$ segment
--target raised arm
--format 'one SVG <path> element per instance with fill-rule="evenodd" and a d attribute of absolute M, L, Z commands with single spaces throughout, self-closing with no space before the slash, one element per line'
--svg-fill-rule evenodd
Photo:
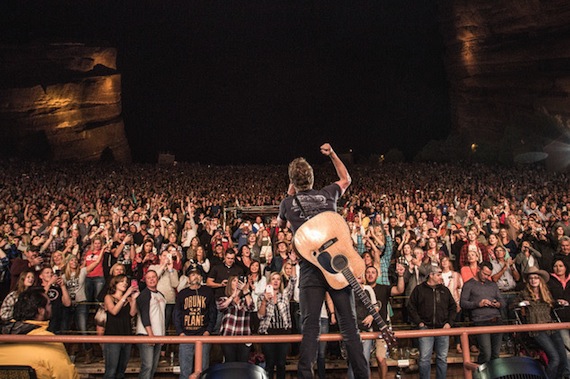
<path fill-rule="evenodd" d="M 345 165 L 334 151 L 332 147 L 329 143 L 324 143 L 320 148 L 321 153 L 326 156 L 330 157 L 339 178 L 340 179 L 334 183 L 338 184 L 341 189 L 341 194 L 345 194 L 344 193 L 351 183 L 351 178 Z"/>

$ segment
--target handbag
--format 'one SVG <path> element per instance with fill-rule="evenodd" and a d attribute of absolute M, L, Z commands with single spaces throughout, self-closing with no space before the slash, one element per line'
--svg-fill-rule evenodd
<path fill-rule="evenodd" d="M 105 308 L 103 303 L 100 303 L 98 308 L 94 317 L 96 325 L 101 327 L 105 327 L 107 316 Z"/>

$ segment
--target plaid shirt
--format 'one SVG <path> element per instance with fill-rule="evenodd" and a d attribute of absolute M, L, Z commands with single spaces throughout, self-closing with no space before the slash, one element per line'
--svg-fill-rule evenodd
<path fill-rule="evenodd" d="M 296 279 L 296 277 L 291 277 L 287 286 L 283 292 L 278 294 L 276 305 L 271 301 L 267 302 L 266 307 L 266 314 L 260 321 L 259 334 L 265 334 L 270 326 L 276 310 L 277 309 L 283 321 L 284 329 L 291 329 L 292 325 L 290 310 L 290 301 L 293 295 Z M 263 295 L 260 295 L 258 301 L 258 310 L 263 299 Z"/>
<path fill-rule="evenodd" d="M 384 252 L 380 259 L 380 274 L 377 280 L 377 284 L 390 285 L 390 279 L 388 274 L 392 256 L 393 252 L 393 241 L 391 235 L 386 233 L 385 240 Z"/>
<path fill-rule="evenodd" d="M 359 232 L 356 236 L 356 249 L 359 255 L 362 255 L 366 250 L 366 248 L 363 237 L 362 236 Z"/>
<path fill-rule="evenodd" d="M 251 335 L 250 321 L 250 317 L 249 313 L 255 309 L 253 302 L 248 306 L 245 298 L 241 298 L 237 304 L 233 300 L 226 308 L 222 308 L 223 303 L 229 298 L 224 296 L 218 299 L 217 306 L 219 311 L 223 313 L 222 325 L 221 330 L 221 335 L 227 336 L 242 335 Z"/>
<path fill-rule="evenodd" d="M 12 319 L 14 307 L 18 297 L 18 293 L 15 291 L 11 291 L 6 297 L 2 303 L 0 310 L 0 316 L 2 321 L 9 321 Z"/>

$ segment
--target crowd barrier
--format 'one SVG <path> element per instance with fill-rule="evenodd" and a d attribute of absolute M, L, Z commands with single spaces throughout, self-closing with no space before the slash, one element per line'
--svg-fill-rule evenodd
<path fill-rule="evenodd" d="M 194 364 L 195 370 L 193 376 L 197 377 L 202 366 L 202 347 L 204 343 L 214 344 L 235 343 L 263 343 L 300 342 L 303 335 L 296 334 L 294 335 L 275 335 L 233 336 L 229 337 L 221 336 L 197 336 L 193 337 L 183 336 L 166 336 L 158 337 L 136 336 L 87 336 L 67 335 L 45 336 L 11 335 L 0 335 L 0 343 L 13 342 L 11 343 L 48 342 L 79 343 L 131 343 L 135 344 L 148 343 L 177 344 L 192 342 L 196 344 Z M 468 379 L 472 379 L 472 372 L 478 368 L 478 364 L 471 361 L 471 355 L 469 351 L 469 335 L 492 333 L 506 333 L 570 329 L 570 323 L 564 323 L 484 326 L 476 327 L 463 327 L 446 329 L 416 330 L 396 331 L 395 334 L 398 339 L 406 339 L 430 336 L 440 336 L 444 335 L 453 336 L 459 335 L 461 340 L 464 376 Z M 320 336 L 322 341 L 339 341 L 343 338 L 338 334 L 325 334 Z M 363 332 L 360 337 L 364 339 L 374 339 L 378 338 L 379 333 L 373 332 Z"/>

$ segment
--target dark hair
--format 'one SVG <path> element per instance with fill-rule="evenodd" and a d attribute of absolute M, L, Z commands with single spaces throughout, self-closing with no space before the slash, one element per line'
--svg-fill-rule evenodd
<path fill-rule="evenodd" d="M 112 278 L 109 284 L 108 294 L 113 294 L 116 292 L 116 288 L 117 284 L 121 282 L 125 279 L 127 279 L 127 276 L 123 274 L 118 275 L 113 277 Z"/>
<path fill-rule="evenodd" d="M 378 269 L 374 266 L 367 266 L 365 269 L 365 271 L 371 268 L 374 269 L 377 275 L 379 274 Z"/>
<path fill-rule="evenodd" d="M 259 268 L 258 275 L 258 277 L 256 281 L 260 281 L 263 276 L 264 276 L 262 270 L 260 261 L 256 259 L 252 259 L 252 260 L 248 269 L 247 270 L 247 276 L 251 275 L 251 266 L 256 262 Z"/>
<path fill-rule="evenodd" d="M 14 306 L 13 317 L 16 321 L 34 320 L 39 312 L 39 308 L 46 308 L 49 300 L 43 288 L 41 287 L 32 287 L 22 292 L 18 297 L 18 300 Z"/>
<path fill-rule="evenodd" d="M 481 270 L 486 267 L 490 270 L 492 271 L 493 269 L 493 267 L 491 263 L 492 262 L 484 261 L 479 264 L 479 269 Z"/>
<path fill-rule="evenodd" d="M 569 274 L 570 276 L 570 267 L 566 262 L 564 259 L 560 258 L 556 257 L 558 258 L 553 259 L 552 266 L 550 272 L 553 272 L 554 265 L 559 261 L 562 262 L 566 269 L 566 276 L 567 278 Z"/>
<path fill-rule="evenodd" d="M 289 164 L 288 171 L 289 178 L 291 182 L 298 191 L 302 191 L 307 190 L 312 188 L 314 181 L 314 177 L 313 170 L 309 163 L 303 158 L 296 158 Z"/>
<path fill-rule="evenodd" d="M 241 257 L 243 256 L 243 251 L 246 247 L 249 251 L 250 249 L 250 257 L 251 255 L 251 250 L 248 245 L 242 245 L 239 249 L 238 253 L 237 255 Z"/>

